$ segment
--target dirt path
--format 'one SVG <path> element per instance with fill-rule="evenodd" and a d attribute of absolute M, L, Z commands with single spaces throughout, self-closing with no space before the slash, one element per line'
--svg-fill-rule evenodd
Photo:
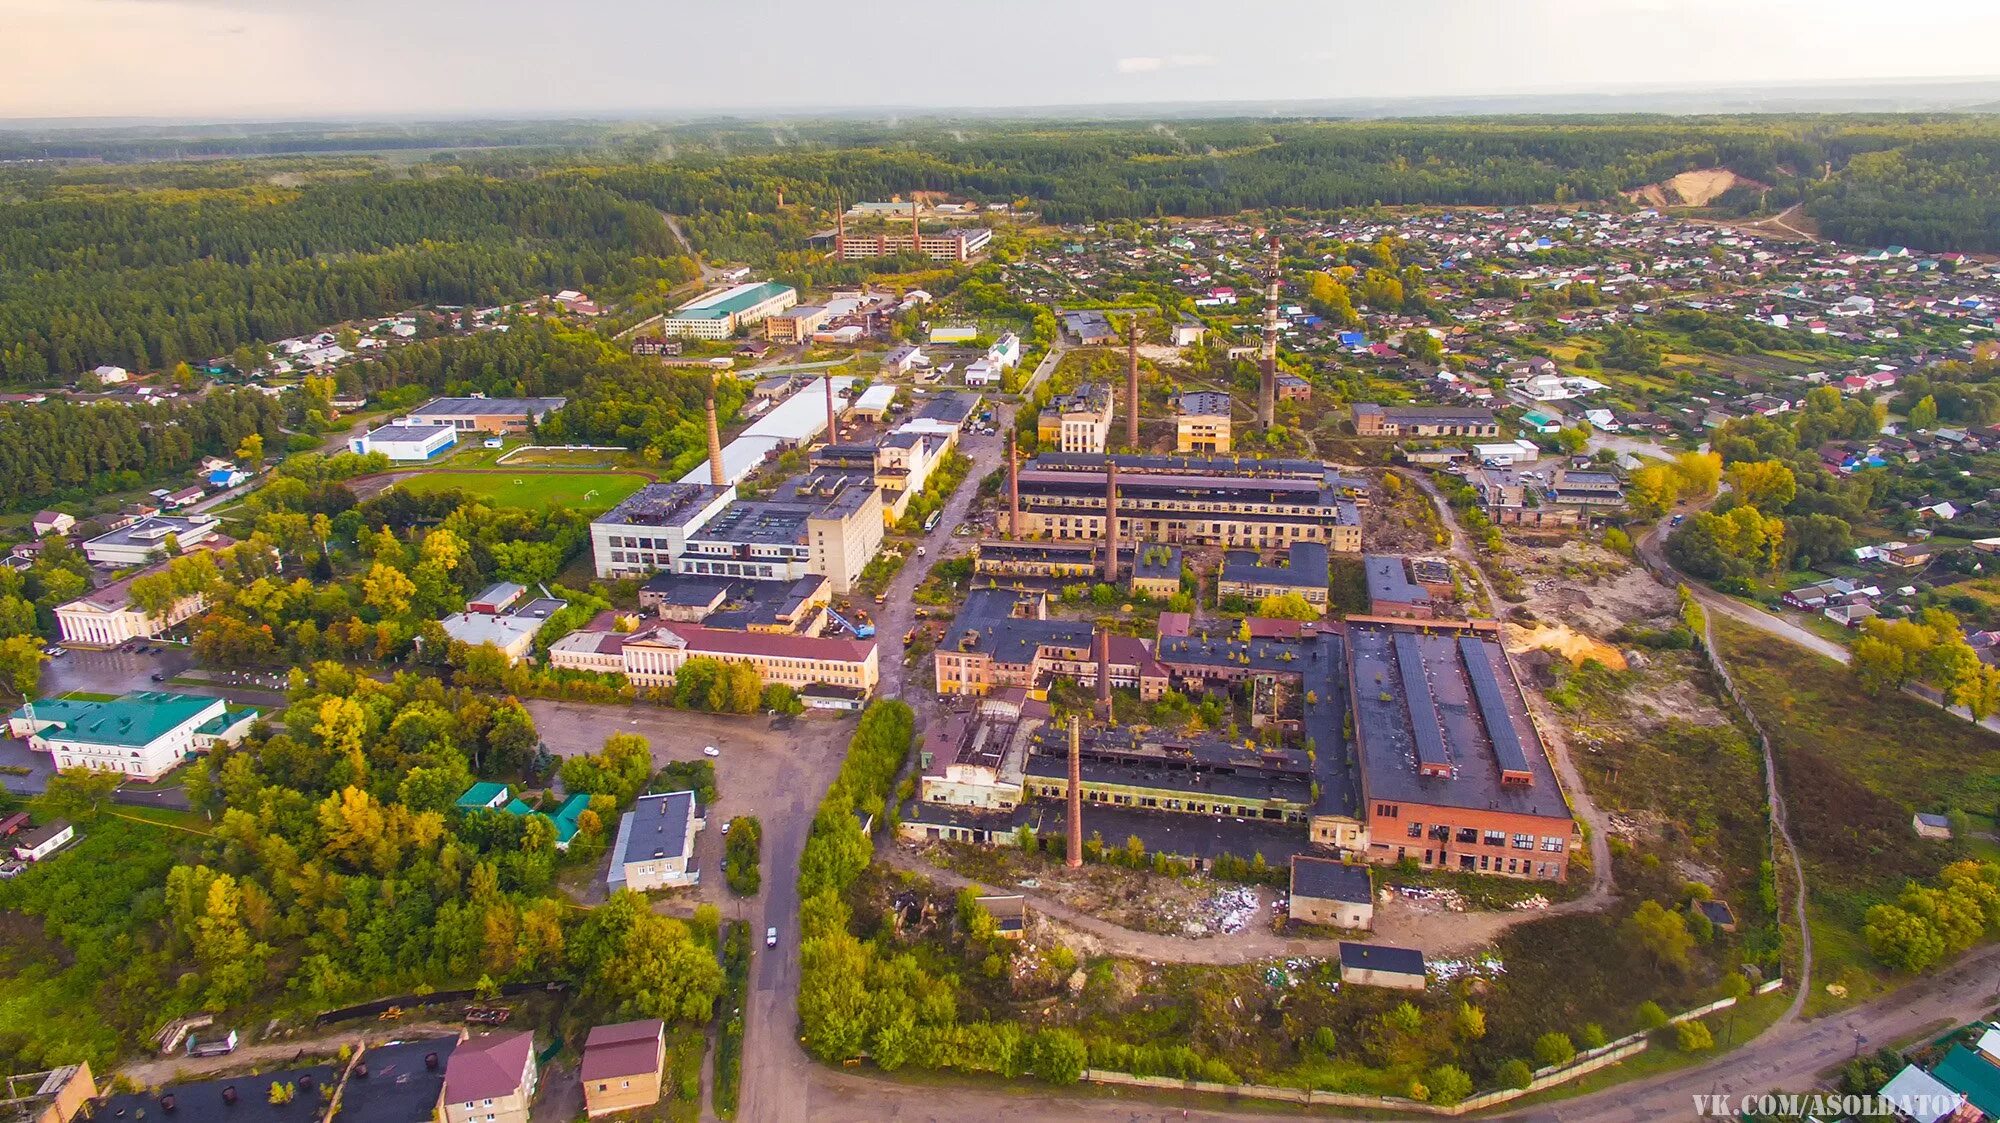
<path fill-rule="evenodd" d="M 231 1054 L 197 1059 L 178 1054 L 135 1061 L 119 1068 L 116 1074 L 140 1086 L 149 1088 L 206 1077 L 220 1073 L 261 1068 L 272 1063 L 286 1064 L 310 1062 L 334 1056 L 343 1045 L 357 1047 L 372 1041 L 378 1044 L 387 1039 L 457 1034 L 461 1025 L 419 1021 L 356 1023 L 355 1028 L 312 1036 L 240 1047 Z"/>

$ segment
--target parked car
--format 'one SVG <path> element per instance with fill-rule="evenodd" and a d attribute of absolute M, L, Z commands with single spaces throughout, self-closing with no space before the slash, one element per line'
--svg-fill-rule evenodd
<path fill-rule="evenodd" d="M 767 928 L 765 939 L 767 947 L 775 947 L 778 936 L 778 929 L 774 926 Z"/>
<path fill-rule="evenodd" d="M 155 672 L 150 675 L 151 682 L 163 682 L 165 679 L 165 675 L 159 672 Z"/>
<path fill-rule="evenodd" d="M 708 745 L 703 748 L 703 755 L 712 758 L 719 757 L 720 753 L 719 748 L 713 745 Z"/>
<path fill-rule="evenodd" d="M 725 820 L 722 825 L 721 830 L 721 834 L 725 836 L 730 832 L 731 821 Z"/>

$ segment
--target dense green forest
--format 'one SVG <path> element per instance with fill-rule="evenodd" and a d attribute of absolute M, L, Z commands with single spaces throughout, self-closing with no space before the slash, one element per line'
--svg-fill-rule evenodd
<path fill-rule="evenodd" d="M 0 478 L 8 479 L 5 506 L 26 510 L 53 498 L 77 498 L 137 487 L 144 483 L 192 470 L 202 456 L 232 457 L 246 436 L 259 435 L 269 448 L 283 445 L 282 409 L 275 400 L 253 391 L 237 390 L 158 404 L 76 404 L 57 401 L 42 405 L 0 407 Z"/>
<path fill-rule="evenodd" d="M 574 148 L 519 147 L 437 154 L 415 165 L 356 155 L 207 163 L 31 164 L 0 170 L 0 376 L 13 383 L 53 383 L 101 362 L 152 369 L 419 303 L 492 303 L 564 287 L 591 287 L 602 300 L 655 299 L 694 275 L 657 211 L 685 215 L 695 247 L 719 259 L 749 261 L 800 282 L 856 282 L 884 263 L 823 263 L 804 244 L 841 203 L 928 190 L 1025 205 L 1058 223 L 1170 214 L 1217 215 L 1257 208 L 1325 209 L 1384 204 L 1514 204 L 1618 200 L 1621 192 L 1696 168 L 1727 167 L 1759 184 L 1722 201 L 1731 210 L 1778 209 L 1800 201 L 1835 239 L 1929 249 L 2000 250 L 2000 119 L 1940 117 L 1561 118 L 1362 122 L 1231 120 L 1177 123 L 1171 130 L 1135 123 L 828 124 L 787 126 L 782 135 L 722 125 L 610 129 L 545 125 L 540 136 L 573 136 Z M 472 143 L 480 131 L 435 133 L 441 143 Z"/>

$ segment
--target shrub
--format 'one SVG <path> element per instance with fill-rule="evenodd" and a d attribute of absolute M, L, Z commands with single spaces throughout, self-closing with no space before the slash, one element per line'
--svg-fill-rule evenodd
<path fill-rule="evenodd" d="M 1499 1066 L 1496 1072 L 1496 1079 L 1503 1087 L 1524 1090 L 1531 1086 L 1534 1076 L 1531 1066 L 1525 1061 L 1518 1058 L 1511 1058 Z"/>
<path fill-rule="evenodd" d="M 1608 1041 L 1606 1033 L 1602 1026 L 1594 1022 L 1585 1024 L 1579 1035 L 1580 1042 L 1584 1049 L 1596 1049 L 1604 1047 Z"/>
<path fill-rule="evenodd" d="M 1431 1102 L 1448 1106 L 1458 1103 L 1471 1094 L 1473 1087 L 1471 1077 L 1456 1065 L 1444 1064 L 1431 1069 L 1425 1078 L 1431 1094 Z"/>
<path fill-rule="evenodd" d="M 1712 1034 L 1705 1024 L 1696 1019 L 1678 1024 L 1676 1028 L 1676 1037 L 1677 1047 L 1683 1052 L 1696 1052 L 1713 1048 L 1714 1042 Z"/>
<path fill-rule="evenodd" d="M 1667 1025 L 1669 1020 L 1667 1015 L 1657 1002 L 1649 1000 L 1641 1003 L 1636 1009 L 1635 1016 L 1642 1029 L 1650 1031 L 1659 1029 Z"/>
<path fill-rule="evenodd" d="M 1574 1059 L 1576 1052 L 1575 1046 L 1567 1034 L 1559 1031 L 1550 1031 L 1537 1039 L 1534 1045 L 1534 1054 L 1537 1061 L 1543 1068 L 1563 1065 Z"/>

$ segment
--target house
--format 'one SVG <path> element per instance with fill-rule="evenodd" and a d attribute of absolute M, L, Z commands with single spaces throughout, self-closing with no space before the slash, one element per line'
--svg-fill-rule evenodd
<path fill-rule="evenodd" d="M 447 1123 L 529 1123 L 530 1106 L 537 1084 L 533 1032 L 512 1032 L 472 1038 L 459 1044 L 449 1058 L 438 1112 Z"/>
<path fill-rule="evenodd" d="M 454 806 L 461 811 L 487 810 L 497 810 L 507 804 L 511 797 L 511 789 L 504 783 L 487 781 L 474 784 L 456 800 Z"/>
<path fill-rule="evenodd" d="M 39 539 L 51 535 L 67 535 L 76 525 L 75 517 L 65 512 L 55 511 L 41 511 L 34 516 L 31 525 L 33 536 Z"/>
<path fill-rule="evenodd" d="M 1949 840 L 1954 836 L 1949 818 L 1943 814 L 1919 812 L 1913 816 L 1912 825 L 1915 832 L 1920 838 L 1939 840 Z"/>
<path fill-rule="evenodd" d="M 1365 867 L 1330 859 L 1295 854 L 1292 858 L 1290 877 L 1289 916 L 1296 921 L 1354 930 L 1365 930 L 1372 927 L 1373 899 L 1370 875 Z"/>
<path fill-rule="evenodd" d="M 1932 1074 L 1939 1082 L 1954 1091 L 1963 1094 L 1972 1105 L 1989 1118 L 2000 1118 L 2000 1064 L 1970 1048 L 1959 1044 L 1934 1066 Z"/>
<path fill-rule="evenodd" d="M 1731 907 L 1724 901 L 1709 899 L 1696 902 L 1696 908 L 1713 926 L 1716 930 L 1724 932 L 1733 932 L 1737 930 L 1737 919 Z"/>
<path fill-rule="evenodd" d="M 644 891 L 698 884 L 700 872 L 693 867 L 695 837 L 706 824 L 692 790 L 642 795 L 622 818 L 613 851 L 614 855 L 607 881 L 612 891 L 622 888 Z"/>
<path fill-rule="evenodd" d="M 1908 1065 L 1879 1090 L 1877 1098 L 1895 1107 L 1897 1119 L 1909 1119 L 1913 1123 L 1960 1123 L 1966 1118 L 1960 1113 L 1967 1108 L 1966 1097 L 1950 1088 L 1929 1073 L 1914 1065 Z"/>
<path fill-rule="evenodd" d="M 587 1114 L 592 1117 L 649 1106 L 658 1103 L 662 1089 L 661 1077 L 664 1060 L 664 1023 L 656 1018 L 592 1027 L 583 1048 L 579 1078 L 583 1086 Z"/>
<path fill-rule="evenodd" d="M 1376 986 L 1394 989 L 1421 990 L 1427 986 L 1424 956 L 1420 950 L 1342 941 L 1339 945 L 1340 972 L 1342 983 Z"/>
<path fill-rule="evenodd" d="M 55 819 L 45 824 L 20 831 L 9 840 L 14 854 L 21 861 L 35 862 L 49 856 L 74 839 L 75 833 L 72 825 L 61 819 Z"/>
<path fill-rule="evenodd" d="M 929 361 L 920 348 L 914 345 L 906 344 L 893 349 L 883 360 L 883 368 L 898 373 L 906 373 L 916 366 L 929 366 Z"/>
<path fill-rule="evenodd" d="M 131 375 L 125 368 L 114 365 L 100 365 L 91 371 L 101 385 L 110 386 L 123 384 L 129 381 Z"/>
<path fill-rule="evenodd" d="M 1198 321 L 1184 318 L 1176 324 L 1172 330 L 1171 340 L 1174 347 L 1187 347 L 1201 343 L 1205 338 L 1207 331 L 1206 327 Z"/>
<path fill-rule="evenodd" d="M 176 509 L 188 506 L 199 501 L 206 495 L 206 491 L 201 486 L 191 485 L 186 487 L 169 492 L 163 499 L 163 505 L 169 509 Z"/>

